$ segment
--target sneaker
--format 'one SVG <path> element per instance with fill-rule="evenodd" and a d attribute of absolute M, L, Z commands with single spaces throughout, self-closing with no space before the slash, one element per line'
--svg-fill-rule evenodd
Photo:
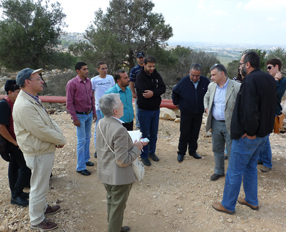
<path fill-rule="evenodd" d="M 29 203 L 26 199 L 19 196 L 18 196 L 14 198 L 12 196 L 10 203 L 14 205 L 22 206 L 24 207 L 29 205 Z"/>
<path fill-rule="evenodd" d="M 158 156 L 154 154 L 153 155 L 149 155 L 149 159 L 150 157 L 153 161 L 158 162 L 159 160 Z"/>
<path fill-rule="evenodd" d="M 261 166 L 263 167 L 260 169 L 260 171 L 265 173 L 270 171 L 272 169 L 265 166 Z"/>
<path fill-rule="evenodd" d="M 48 220 L 45 218 L 42 222 L 37 225 L 31 225 L 31 228 L 34 229 L 38 229 L 42 231 L 47 231 L 56 229 L 58 227 L 56 223 L 53 222 Z"/>
<path fill-rule="evenodd" d="M 151 164 L 150 160 L 148 159 L 150 158 L 141 158 L 142 161 L 145 166 L 150 166 Z"/>
<path fill-rule="evenodd" d="M 121 227 L 121 231 L 119 232 L 128 232 L 132 229 L 128 226 L 123 226 L 125 227 Z"/>
<path fill-rule="evenodd" d="M 44 214 L 47 215 L 52 215 L 60 211 L 60 207 L 61 206 L 57 205 L 51 207 L 50 205 L 48 205 Z"/>

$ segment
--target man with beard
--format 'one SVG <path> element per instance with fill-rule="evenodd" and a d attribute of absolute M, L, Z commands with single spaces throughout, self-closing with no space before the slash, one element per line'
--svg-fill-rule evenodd
<path fill-rule="evenodd" d="M 136 58 L 137 56 L 137 60 L 138 64 L 134 67 L 131 69 L 130 74 L 130 88 L 132 92 L 132 96 L 135 100 L 135 104 L 136 118 L 136 129 L 140 129 L 140 124 L 138 118 L 138 111 L 137 96 L 135 87 L 135 83 L 136 77 L 137 75 L 144 65 L 144 58 L 145 56 L 143 52 L 138 52 Z"/>
<path fill-rule="evenodd" d="M 130 79 L 127 74 L 124 70 L 118 70 L 115 75 L 114 77 L 116 84 L 105 92 L 105 94 L 114 93 L 119 93 L 121 102 L 123 103 L 124 107 L 124 114 L 120 119 L 125 123 L 121 124 L 129 131 L 133 131 L 133 125 L 134 113 L 132 103 L 132 93 L 129 87 Z"/>
<path fill-rule="evenodd" d="M 140 129 L 142 133 L 142 138 L 148 138 L 150 142 L 143 149 L 141 156 L 142 161 L 146 166 L 150 166 L 151 163 L 148 156 L 154 161 L 158 163 L 159 159 L 155 153 L 158 130 L 160 109 L 161 99 L 161 95 L 166 92 L 166 87 L 160 74 L 156 71 L 155 67 L 156 61 L 154 57 L 149 55 L 144 60 L 144 66 L 136 76 L 136 88 L 137 92 L 138 104 L 138 116 L 140 124 Z"/>
<path fill-rule="evenodd" d="M 260 57 L 254 51 L 250 51 L 242 56 L 240 62 L 240 69 L 243 80 L 236 101 L 231 123 L 231 137 L 233 140 L 232 145 L 231 156 L 226 176 L 225 185 L 222 202 L 216 202 L 212 205 L 215 210 L 229 214 L 235 214 L 236 201 L 241 204 L 249 207 L 253 210 L 259 210 L 258 197 L 257 158 L 264 144 L 267 140 L 267 135 L 272 132 L 274 124 L 275 110 L 277 100 L 276 91 L 276 84 L 274 78 L 270 75 L 263 72 L 259 69 L 260 65 Z M 242 180 L 243 177 L 243 185 L 246 198 L 238 197 Z"/>

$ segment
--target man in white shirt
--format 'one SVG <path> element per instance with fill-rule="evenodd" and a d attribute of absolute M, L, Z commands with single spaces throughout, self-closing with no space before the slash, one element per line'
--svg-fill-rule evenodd
<path fill-rule="evenodd" d="M 102 118 L 101 116 L 99 104 L 99 100 L 105 93 L 108 89 L 115 85 L 115 83 L 114 78 L 110 75 L 107 74 L 107 69 L 108 71 L 107 65 L 105 62 L 101 61 L 97 63 L 97 70 L 99 73 L 100 74 L 96 76 L 91 79 L 92 84 L 92 88 L 95 98 L 95 104 L 97 119 L 96 123 L 96 127 L 97 128 L 98 121 Z M 94 138 L 95 148 L 96 150 L 96 128 L 95 130 L 94 134 Z M 96 159 L 97 157 L 96 151 L 95 150 L 94 156 Z"/>

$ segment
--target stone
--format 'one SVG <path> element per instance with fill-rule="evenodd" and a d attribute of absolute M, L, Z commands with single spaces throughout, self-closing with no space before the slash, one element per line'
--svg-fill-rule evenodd
<path fill-rule="evenodd" d="M 171 120 L 175 120 L 176 118 L 176 114 L 170 109 L 163 107 L 164 108 L 160 108 L 160 119 Z"/>

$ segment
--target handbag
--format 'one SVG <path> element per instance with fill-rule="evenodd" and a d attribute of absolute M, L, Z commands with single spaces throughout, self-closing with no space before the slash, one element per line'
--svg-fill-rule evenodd
<path fill-rule="evenodd" d="M 132 165 L 136 180 L 138 181 L 142 181 L 144 177 L 145 171 L 145 169 L 143 163 L 139 160 L 138 156 L 132 163 L 131 165 Z M 108 147 L 112 152 L 114 155 L 115 153 L 111 147 L 109 146 L 103 134 L 100 126 L 100 121 L 99 124 L 99 129 L 102 136 Z"/>
<path fill-rule="evenodd" d="M 7 145 L 7 142 L 5 138 L 0 134 L 0 154 L 4 160 L 8 162 L 10 161 L 10 157 Z"/>

